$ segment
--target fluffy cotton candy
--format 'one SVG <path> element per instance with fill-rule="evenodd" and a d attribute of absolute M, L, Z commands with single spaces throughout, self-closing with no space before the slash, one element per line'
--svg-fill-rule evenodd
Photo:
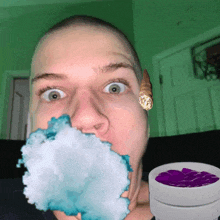
<path fill-rule="evenodd" d="M 108 220 L 123 220 L 129 213 L 128 207 L 130 203 L 129 199 L 120 197 L 123 192 L 128 189 L 130 182 L 128 175 L 129 171 L 132 171 L 129 164 L 129 155 L 122 156 L 111 150 L 111 144 L 107 142 L 103 142 L 93 134 L 84 134 L 71 126 L 70 117 L 67 115 L 63 115 L 57 119 L 53 117 L 48 123 L 48 129 L 43 130 L 39 129 L 32 133 L 26 143 L 21 149 L 23 159 L 19 159 L 17 166 L 18 168 L 22 162 L 28 170 L 23 177 L 23 182 L 25 186 L 24 193 L 30 204 L 35 204 L 37 209 L 45 211 L 49 209 L 64 211 L 66 215 L 77 215 L 80 211 L 83 220 L 93 220 L 97 219 Z"/>

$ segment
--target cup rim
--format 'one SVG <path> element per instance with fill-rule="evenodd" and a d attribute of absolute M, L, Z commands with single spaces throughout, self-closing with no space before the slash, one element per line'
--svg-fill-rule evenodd
<path fill-rule="evenodd" d="M 166 185 L 155 180 L 156 176 L 161 172 L 165 172 L 171 169 L 176 170 L 180 170 L 185 167 L 199 172 L 204 171 L 214 174 L 220 178 L 220 169 L 212 165 L 198 162 L 176 162 L 174 163 L 170 163 L 159 166 L 153 169 L 149 174 L 149 191 L 155 199 L 162 202 L 166 204 L 170 204 L 184 206 L 203 205 L 214 201 L 220 199 L 220 179 L 214 183 L 203 186 L 197 187 L 178 187 Z"/>

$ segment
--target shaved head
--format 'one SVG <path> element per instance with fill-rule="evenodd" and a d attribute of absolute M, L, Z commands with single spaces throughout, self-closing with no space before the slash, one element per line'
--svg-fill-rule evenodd
<path fill-rule="evenodd" d="M 56 24 L 49 29 L 40 39 L 35 51 L 36 53 L 37 48 L 41 45 L 42 41 L 50 35 L 55 32 L 59 30 L 67 29 L 68 28 L 72 28 L 87 27 L 94 30 L 100 30 L 104 32 L 108 32 L 113 34 L 119 39 L 121 43 L 124 47 L 126 49 L 127 53 L 131 55 L 133 60 L 133 65 L 135 72 L 139 85 L 141 84 L 142 76 L 143 78 L 140 62 L 137 53 L 135 49 L 125 34 L 115 26 L 112 24 L 103 20 L 91 16 L 79 15 L 75 15 L 77 16 L 72 16 L 65 19 Z"/>

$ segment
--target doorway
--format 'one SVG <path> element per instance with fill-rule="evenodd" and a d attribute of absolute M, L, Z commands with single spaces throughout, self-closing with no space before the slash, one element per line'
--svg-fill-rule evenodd
<path fill-rule="evenodd" d="M 157 88 L 154 93 L 156 106 L 157 106 L 157 116 L 159 131 L 159 136 L 170 136 L 201 132 L 220 129 L 220 121 L 219 112 L 220 106 L 219 98 L 220 96 L 219 81 L 211 81 L 196 79 L 194 76 L 194 71 L 192 59 L 191 48 L 195 45 L 201 42 L 210 40 L 220 35 L 219 27 L 218 27 L 180 44 L 153 57 L 154 73 L 154 81 L 153 85 Z"/>
<path fill-rule="evenodd" d="M 29 78 L 14 78 L 11 82 L 10 89 L 10 94 L 8 110 L 7 125 L 7 139 L 14 140 L 26 140 L 27 126 L 27 121 L 29 102 L 29 97 L 30 93 L 29 90 Z"/>

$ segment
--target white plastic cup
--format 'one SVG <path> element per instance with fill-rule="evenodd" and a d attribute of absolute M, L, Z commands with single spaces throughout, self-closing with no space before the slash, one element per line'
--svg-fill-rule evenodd
<path fill-rule="evenodd" d="M 176 162 L 162 165 L 153 169 L 149 174 L 149 183 L 150 205 L 150 209 L 156 220 L 217 220 L 220 215 L 220 180 L 214 183 L 205 186 L 188 188 L 171 186 L 163 184 L 155 180 L 155 179 L 161 172 L 165 172 L 169 170 L 177 170 L 182 171 L 182 168 L 186 168 L 194 170 L 199 172 L 204 171 L 208 172 L 215 175 L 220 178 L 220 169 L 214 166 L 208 164 L 193 162 Z"/>

